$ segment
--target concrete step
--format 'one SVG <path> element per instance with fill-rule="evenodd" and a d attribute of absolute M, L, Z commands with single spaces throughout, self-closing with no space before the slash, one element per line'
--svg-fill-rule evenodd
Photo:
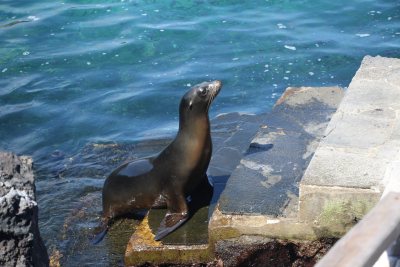
<path fill-rule="evenodd" d="M 343 90 L 337 87 L 323 87 L 317 88 L 302 87 L 298 88 L 288 88 L 276 104 L 272 111 L 264 117 L 264 126 L 257 133 L 245 155 L 231 175 L 221 196 L 210 222 L 209 229 L 212 241 L 222 240 L 247 235 L 260 235 L 268 237 L 287 239 L 315 239 L 315 234 L 311 228 L 298 221 L 299 183 L 330 120 L 337 108 L 343 96 Z"/>

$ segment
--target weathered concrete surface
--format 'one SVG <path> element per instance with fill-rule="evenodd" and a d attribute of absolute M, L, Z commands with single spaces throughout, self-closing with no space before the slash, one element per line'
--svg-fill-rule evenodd
<path fill-rule="evenodd" d="M 253 139 L 260 127 L 263 127 L 264 118 L 265 114 L 255 115 L 232 113 L 217 116 L 212 122 L 213 153 L 207 173 L 214 186 L 214 194 L 210 206 L 210 216 L 211 216 L 219 199 L 221 194 L 225 188 L 228 179 L 239 163 L 242 158 L 246 153 Z"/>
<path fill-rule="evenodd" d="M 298 183 L 301 178 L 322 135 L 332 114 L 334 113 L 343 93 L 341 89 L 337 87 L 325 88 L 288 88 L 284 95 L 278 101 L 272 112 L 266 115 L 264 119 L 266 126 L 260 129 L 250 146 L 245 157 L 241 159 L 241 164 L 237 167 L 230 177 L 225 190 L 219 201 L 219 208 L 222 213 L 229 214 L 261 214 L 274 216 L 287 217 L 288 209 L 292 200 L 297 202 L 298 192 Z M 235 201 L 239 196 L 243 196 L 240 201 Z"/>
<path fill-rule="evenodd" d="M 399 183 L 400 176 L 394 175 L 400 156 L 400 60 L 387 58 L 366 56 L 353 79 L 339 108 L 333 117 L 317 150 L 300 184 L 300 221 L 311 222 L 317 227 L 323 227 L 326 231 L 326 235 L 342 235 L 370 209 L 375 205 L 387 185 L 394 186 Z"/>
<path fill-rule="evenodd" d="M 343 91 L 339 87 L 303 88 L 288 88 L 270 113 L 263 118 L 265 126 L 260 129 L 251 144 L 245 156 L 230 177 L 210 222 L 209 229 L 212 241 L 237 237 L 241 235 L 260 235 L 273 238 L 290 239 L 317 239 L 322 237 L 320 230 L 298 220 L 298 211 L 299 183 L 325 130 L 343 95 Z"/>
<path fill-rule="evenodd" d="M 154 240 L 155 235 L 153 233 L 149 225 L 148 216 L 137 227 L 128 244 L 125 255 L 125 266 L 132 266 L 141 265 L 147 263 L 155 264 L 160 263 L 166 264 L 169 263 L 179 264 L 184 263 L 186 264 L 200 262 L 205 262 L 209 261 L 208 248 L 208 244 L 198 245 L 164 245 L 163 243 Z"/>
<path fill-rule="evenodd" d="M 46 249 L 40 235 L 38 225 L 38 208 L 35 199 L 35 191 L 34 178 L 32 168 L 32 159 L 28 157 L 18 157 L 11 153 L 4 152 L 0 152 L 0 266 L 49 266 L 49 260 Z"/>

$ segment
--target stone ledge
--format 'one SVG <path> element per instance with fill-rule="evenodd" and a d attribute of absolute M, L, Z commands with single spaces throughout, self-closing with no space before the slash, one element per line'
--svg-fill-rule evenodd
<path fill-rule="evenodd" d="M 325 135 L 315 153 L 306 171 L 300 184 L 300 220 L 313 222 L 338 235 L 343 234 L 376 204 L 386 187 L 397 187 L 400 177 L 394 178 L 393 173 L 397 173 L 395 163 L 400 157 L 400 59 L 394 59 L 366 56 L 363 60 L 359 69 L 353 79 L 337 111 L 334 115 L 326 130 Z"/>
<path fill-rule="evenodd" d="M 279 218 L 262 215 L 228 215 L 223 213 L 218 209 L 216 209 L 210 222 L 209 226 L 210 242 L 213 243 L 217 241 L 232 238 L 236 238 L 245 235 L 256 235 L 271 238 L 278 238 L 284 240 L 314 240 L 319 238 L 318 232 L 309 225 L 299 221 L 295 218 Z"/>

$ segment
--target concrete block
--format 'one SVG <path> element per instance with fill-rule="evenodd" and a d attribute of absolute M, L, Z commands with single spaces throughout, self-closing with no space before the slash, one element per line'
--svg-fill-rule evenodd
<path fill-rule="evenodd" d="M 325 136 L 321 141 L 300 183 L 300 199 L 299 212 L 301 220 L 313 222 L 332 232 L 340 233 L 352 224 L 351 218 L 359 219 L 376 203 L 387 186 L 397 190 L 398 183 L 393 176 L 397 174 L 396 168 L 400 153 L 400 60 L 366 56 L 363 61 L 360 68 L 353 79 L 337 111 L 326 129 Z"/>
<path fill-rule="evenodd" d="M 368 151 L 357 153 L 354 152 L 350 149 L 339 149 L 332 147 L 324 146 L 318 148 L 305 173 L 301 182 L 302 185 L 311 185 L 329 187 L 342 187 L 378 190 L 388 163 L 375 156 L 369 154 Z"/>
<path fill-rule="evenodd" d="M 394 111 L 390 110 L 380 110 L 366 111 L 359 113 L 350 113 L 339 110 L 333 117 L 325 133 L 326 136 L 323 141 L 323 146 L 345 147 L 359 149 L 368 149 L 377 147 L 383 144 L 391 136 L 393 129 L 393 124 L 396 117 Z"/>
<path fill-rule="evenodd" d="M 299 220 L 311 224 L 320 231 L 319 235 L 326 237 L 339 237 L 345 233 L 361 219 L 376 203 L 380 198 L 380 192 L 375 190 L 358 188 L 357 189 L 340 187 L 307 185 L 302 185 L 300 188 L 299 211 Z"/>
<path fill-rule="evenodd" d="M 365 110 L 382 109 L 398 109 L 400 104 L 396 100 L 399 96 L 399 91 L 396 87 L 389 84 L 384 80 L 379 80 L 372 82 L 369 80 L 362 80 L 354 79 L 349 87 L 349 92 L 344 99 L 346 100 L 343 104 L 342 110 L 350 112 L 356 112 Z"/>
<path fill-rule="evenodd" d="M 389 58 L 378 56 L 374 57 L 370 56 L 365 56 L 362 62 L 360 67 L 352 81 L 352 84 L 356 80 L 369 80 L 374 81 L 383 79 L 398 86 L 400 83 L 400 60 L 395 58 Z"/>
<path fill-rule="evenodd" d="M 146 217 L 138 226 L 135 232 L 130 239 L 127 246 L 124 260 L 125 266 L 132 266 L 143 265 L 147 263 L 158 264 L 185 264 L 210 261 L 210 253 L 208 244 L 196 245 L 166 245 L 160 242 L 154 240 L 154 235 L 151 230 L 148 219 Z"/>

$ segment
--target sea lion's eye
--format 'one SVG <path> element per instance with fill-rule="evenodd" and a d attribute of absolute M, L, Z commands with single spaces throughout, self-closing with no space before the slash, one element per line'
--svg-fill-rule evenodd
<path fill-rule="evenodd" d="M 207 88 L 203 87 L 200 87 L 199 90 L 199 92 L 201 96 L 205 96 L 207 93 Z"/>

